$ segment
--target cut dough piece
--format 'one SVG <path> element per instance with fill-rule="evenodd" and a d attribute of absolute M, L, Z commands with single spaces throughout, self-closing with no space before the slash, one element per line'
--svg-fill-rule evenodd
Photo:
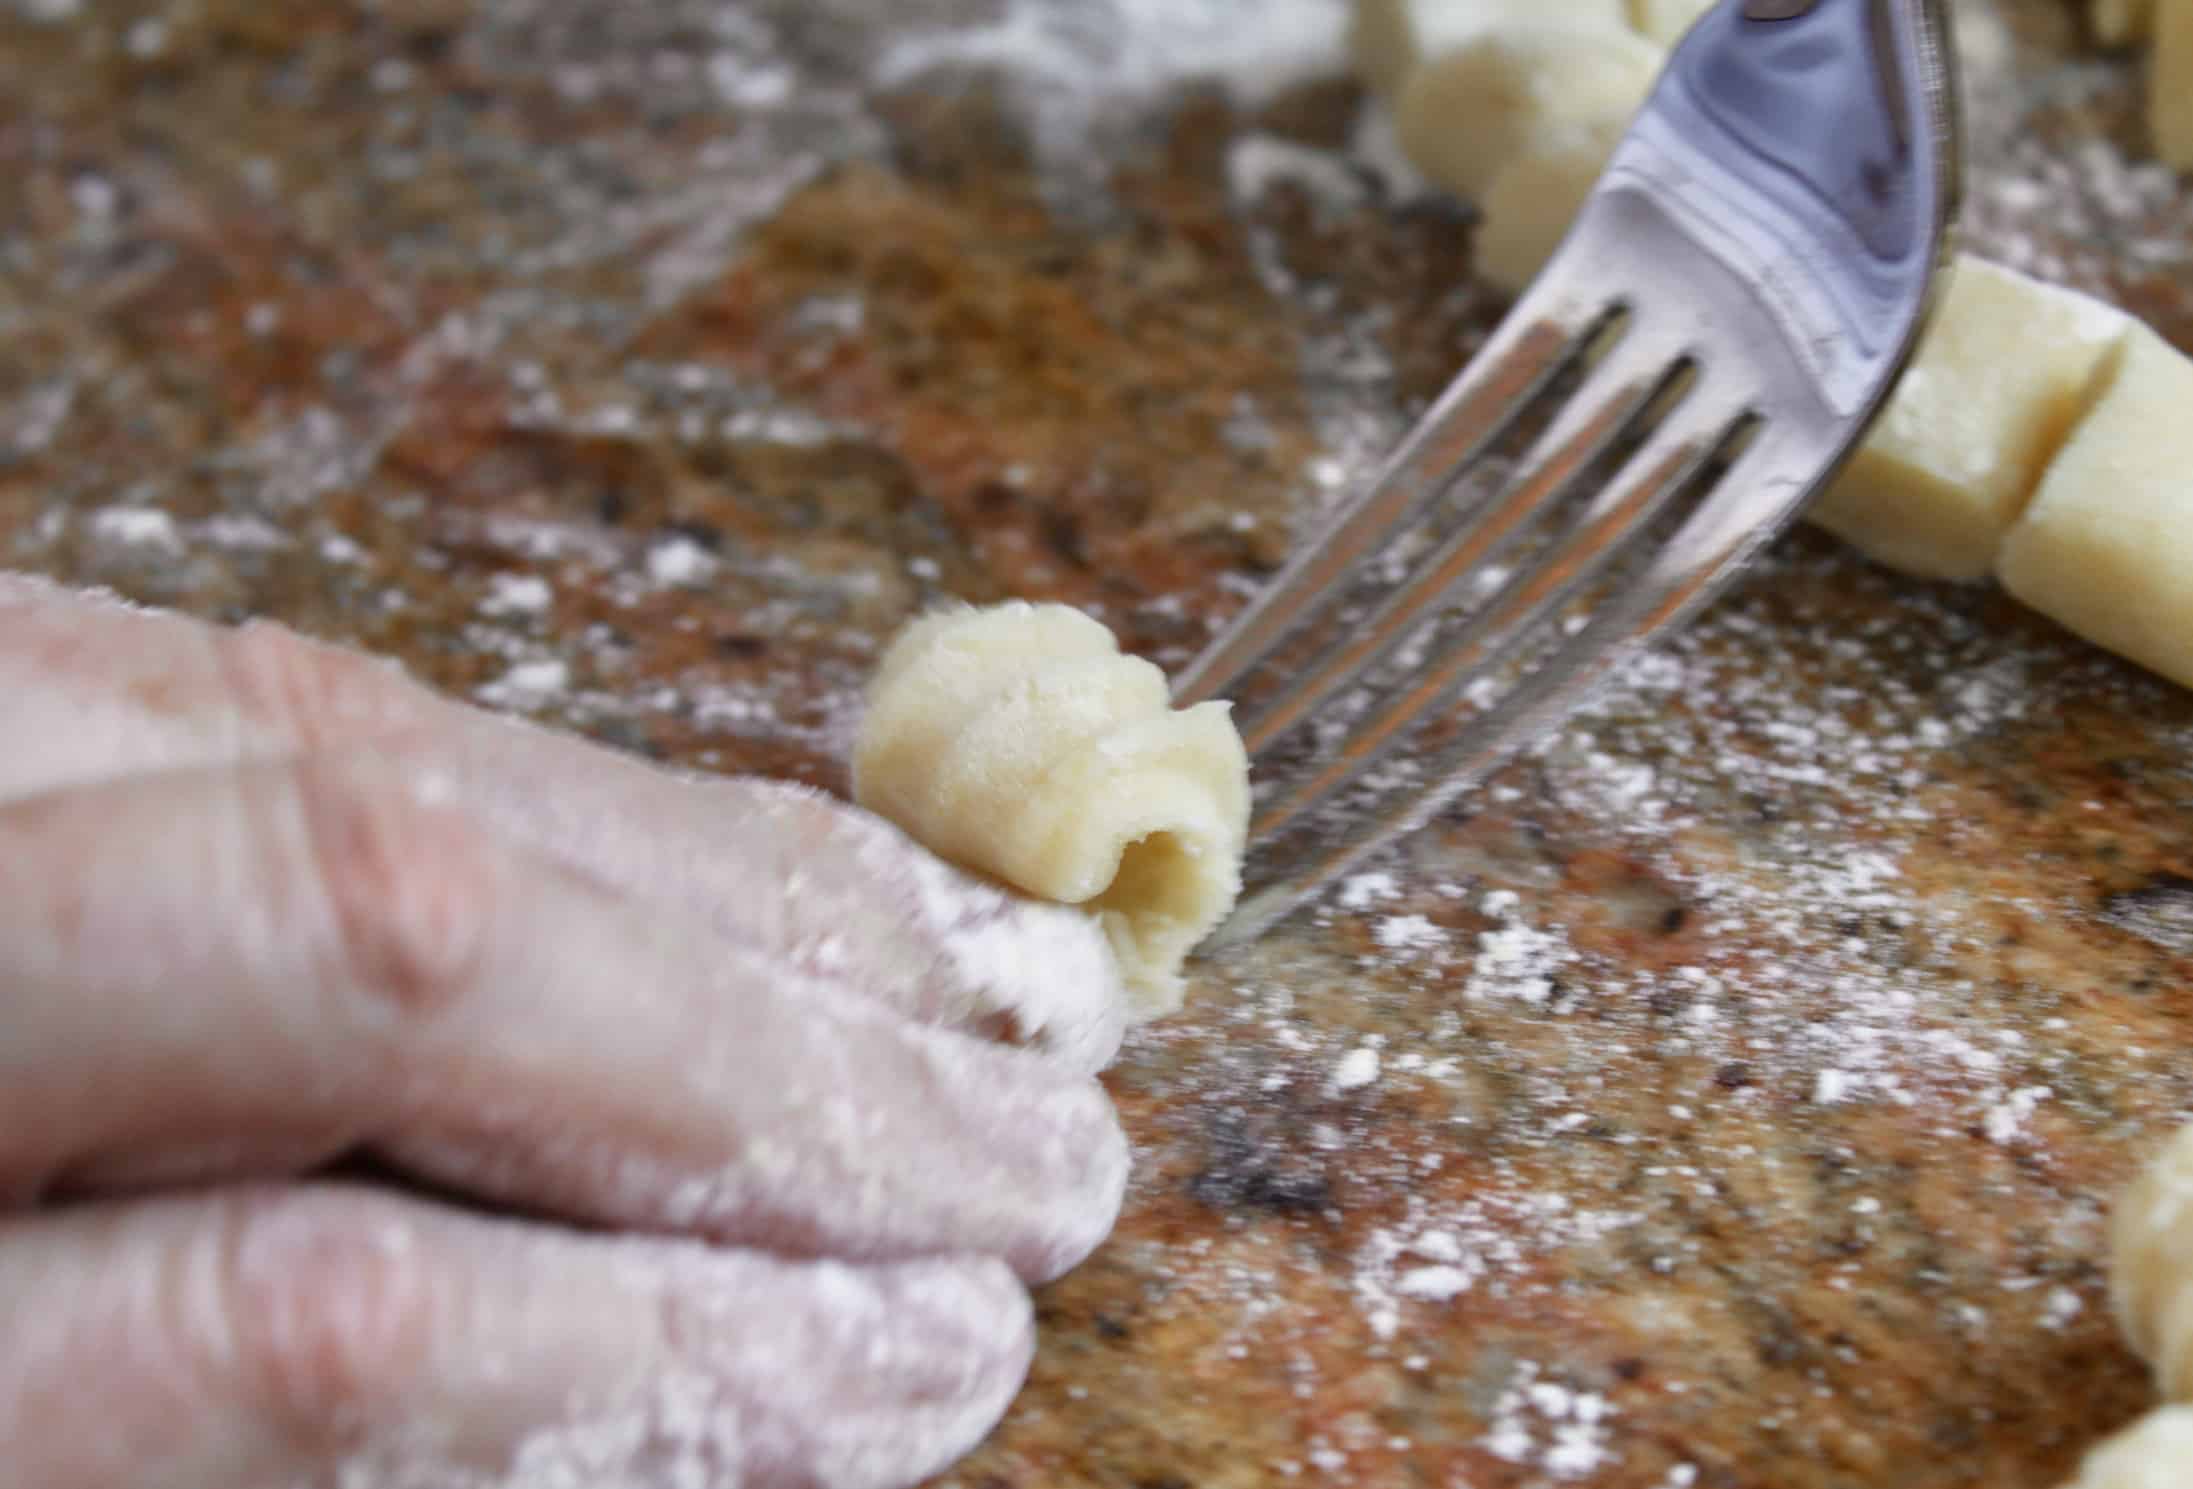
<path fill-rule="evenodd" d="M 2112 306 L 1964 255 L 1954 265 L 1940 305 L 1918 353 L 1860 450 L 1808 514 L 1812 521 L 1893 568 L 1928 577 L 1968 580 L 1986 576 L 2046 467 L 2092 394 L 2096 372 L 2132 321 Z"/>
<path fill-rule="evenodd" d="M 1479 199 L 1509 162 L 1578 146 L 1610 149 L 1650 92 L 1665 54 L 1662 49 L 1627 30 L 1538 21 L 1488 31 L 1419 68 L 1401 93 L 1396 118 L 1398 138 L 1409 159 L 1432 181 L 1462 196 Z"/>
<path fill-rule="evenodd" d="M 2148 85 L 2150 124 L 2159 158 L 2176 170 L 2193 170 L 2193 0 L 2155 0 L 2155 46 Z"/>
<path fill-rule="evenodd" d="M 1218 923 L 1238 894 L 1250 802 L 1246 753 L 1224 702 L 1173 711 L 1164 673 L 1147 661 L 1123 655 L 1105 626 L 1065 606 L 1016 603 L 982 610 L 958 609 L 921 618 L 891 644 L 874 679 L 854 760 L 855 798 L 942 856 L 1043 899 L 1084 907 L 1097 916 L 1110 939 L 1138 1021 L 1174 1011 L 1182 999 L 1179 968 L 1189 951 Z"/>
<path fill-rule="evenodd" d="M 1417 68 L 1486 32 L 1543 18 L 1547 11 L 1547 0 L 1356 0 L 1351 21 L 1350 46 L 1356 66 L 1373 89 L 1388 99 L 1397 98 Z M 1626 24 L 1625 0 L 1555 0 L 1567 22 L 1583 29 L 1618 29 Z"/>
<path fill-rule="evenodd" d="M 2068 1489 L 2184 1489 L 2193 1484 L 2193 1408 L 2171 1407 L 2157 1411 L 2095 1449 L 2084 1460 L 2079 1475 Z"/>
<path fill-rule="evenodd" d="M 2021 521 L 2011 530 L 1998 564 L 1998 574 L 2010 593 L 2083 637 L 2188 686 L 2193 686 L 2193 481 L 2193 363 L 2143 325 L 2133 322 L 2101 373 L 2100 395 L 2048 469 Z"/>
<path fill-rule="evenodd" d="M 1715 4 L 1717 0 L 1631 0 L 1630 18 L 1633 28 L 1646 38 L 1665 46 L 1672 46 L 1682 38 L 1701 16 Z"/>
<path fill-rule="evenodd" d="M 1483 198 L 1483 220 L 1476 237 L 1476 264 L 1489 283 L 1512 294 L 1521 293 L 1556 250 L 1611 157 L 1612 140 L 1592 139 L 1545 151 L 1520 156 L 1501 169 Z"/>
<path fill-rule="evenodd" d="M 2112 1296 L 2121 1329 L 2135 1350 L 2153 1367 L 2166 1400 L 2193 1401 L 2193 1126 L 2181 1131 L 2119 1200 L 2112 1222 Z"/>

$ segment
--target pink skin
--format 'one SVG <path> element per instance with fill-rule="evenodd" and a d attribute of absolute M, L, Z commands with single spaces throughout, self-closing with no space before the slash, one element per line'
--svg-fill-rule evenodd
<path fill-rule="evenodd" d="M 1071 913 L 1023 906 L 951 872 L 884 825 L 818 796 L 764 783 L 689 781 L 438 699 L 384 666 L 264 627 L 226 632 L 0 575 L 0 1195 L 0 1457 L 18 1489 L 135 1485 L 153 1461 L 165 1486 L 471 1489 L 566 1481 L 604 1488 L 911 1484 L 985 1433 L 1017 1387 L 1031 1343 L 1024 1283 L 1056 1277 L 1102 1241 L 1124 1190 L 1126 1147 L 1094 1074 L 1118 1048 L 1121 998 L 1099 933 Z M 359 1153 L 514 1220 L 386 1188 L 326 1185 L 305 1172 Z"/>

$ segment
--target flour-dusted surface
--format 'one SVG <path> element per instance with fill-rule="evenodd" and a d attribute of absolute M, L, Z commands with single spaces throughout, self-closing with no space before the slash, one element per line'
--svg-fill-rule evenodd
<path fill-rule="evenodd" d="M 1027 596 L 1083 605 L 1163 665 L 1182 663 L 1281 557 L 1295 525 L 1373 463 L 1499 314 L 1468 272 L 1468 211 L 1420 190 L 1341 74 L 1339 0 L 1121 0 L 758 0 L 37 3 L 0 11 L 0 560 L 215 615 L 266 614 L 396 655 L 438 685 L 692 770 L 761 770 L 841 791 L 863 684 L 885 639 L 928 602 Z M 1110 1079 L 1138 1150 L 1129 1209 L 1109 1247 L 1040 1299 L 1034 1379 L 994 1441 L 943 1481 L 963 1489 L 1300 1484 L 1713 1489 L 2051 1485 L 2151 1397 L 2104 1304 L 2108 1198 L 2193 1106 L 2193 700 L 2052 630 L 1999 595 L 1902 581 L 1807 535 L 1593 710 L 1454 814 L 1245 955 L 1197 965 L 1186 1016 L 1135 1035 Z M 1967 0 L 1975 250 L 2122 303 L 2193 345 L 2193 199 L 2147 159 L 2131 65 L 2076 53 L 2068 5 Z"/>

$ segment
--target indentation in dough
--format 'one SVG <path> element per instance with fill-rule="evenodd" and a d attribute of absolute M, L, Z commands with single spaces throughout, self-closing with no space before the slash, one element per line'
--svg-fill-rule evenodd
<path fill-rule="evenodd" d="M 1246 755 L 1224 703 L 1173 710 L 1164 674 L 1147 661 L 1122 655 L 1107 628 L 1068 607 L 1015 603 L 984 610 L 958 609 L 918 619 L 891 645 L 878 669 L 853 763 L 855 798 L 943 857 L 1040 898 L 1083 907 L 1100 919 L 1113 949 L 1137 1019 L 1150 1019 L 1179 1007 L 1184 957 L 1223 917 L 1237 896 L 1249 805 Z"/>
<path fill-rule="evenodd" d="M 2101 372 L 2100 393 L 2048 468 L 2022 518 L 2010 531 L 1998 559 L 1997 574 L 2011 594 L 2079 635 L 2179 682 L 2193 687 L 2193 540 L 2193 492 L 2186 473 L 2193 468 L 2193 363 L 2151 330 L 2134 322 Z"/>
<path fill-rule="evenodd" d="M 1909 368 L 1854 458 L 1807 514 L 1813 522 L 1892 568 L 1924 576 L 1971 581 L 1989 574 L 2005 537 L 2024 510 L 2051 459 L 2095 395 L 2098 370 L 2131 321 L 2122 312 L 2097 300 L 1963 254 L 1949 272 L 1939 308 Z"/>

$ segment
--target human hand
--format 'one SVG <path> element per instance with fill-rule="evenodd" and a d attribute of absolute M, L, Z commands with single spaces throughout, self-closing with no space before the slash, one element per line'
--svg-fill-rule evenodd
<path fill-rule="evenodd" d="M 1074 912 L 1025 905 L 959 877 L 883 824 L 795 787 L 684 779 L 438 699 L 384 666 L 264 627 L 224 632 L 0 575 L 0 1283 L 0 1453 L 20 1489 L 130 1484 L 465 1489 L 510 1483 L 616 1488 L 907 1484 L 970 1447 L 1018 1389 L 1031 1341 L 1022 1286 L 1073 1266 L 1111 1227 L 1125 1180 L 1125 1145 L 1094 1074 L 1118 1047 L 1122 1006 L 1101 934 Z M 298 1177 L 355 1154 L 501 1216 L 391 1188 Z"/>

